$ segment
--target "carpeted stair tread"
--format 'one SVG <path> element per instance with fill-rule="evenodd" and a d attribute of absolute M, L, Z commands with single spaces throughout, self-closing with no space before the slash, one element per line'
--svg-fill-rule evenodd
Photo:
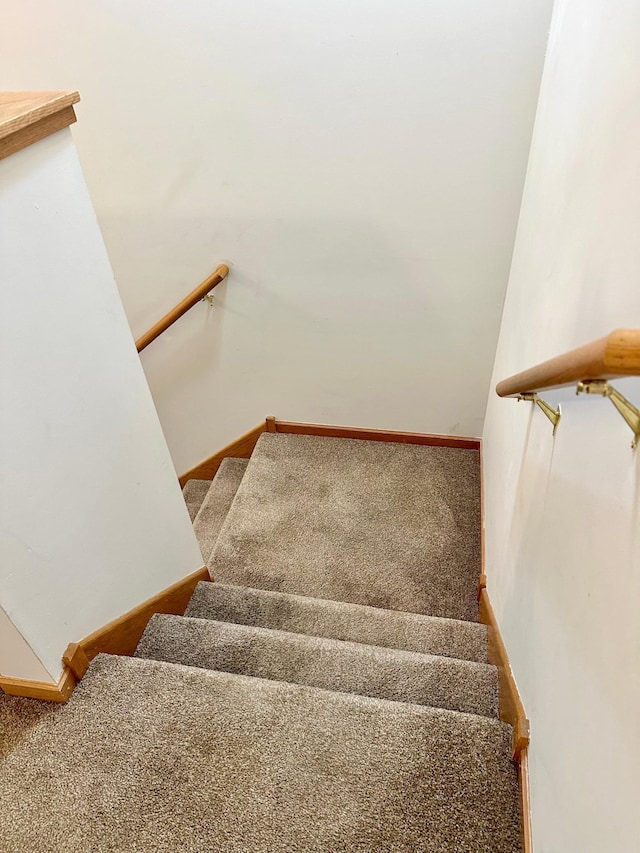
<path fill-rule="evenodd" d="M 217 539 L 248 465 L 249 460 L 229 457 L 223 460 L 209 488 L 198 513 L 193 522 L 194 531 L 199 543 L 204 562 L 208 562 Z"/>
<path fill-rule="evenodd" d="M 206 480 L 190 479 L 185 485 L 183 489 L 183 494 L 189 513 L 192 523 L 195 518 L 211 485 L 211 481 Z"/>
<path fill-rule="evenodd" d="M 216 544 L 209 564 L 216 579 L 227 583 L 463 620 L 478 620 L 477 581 L 480 570 L 480 487 L 479 454 L 474 450 L 296 435 L 264 433 L 260 438 Z"/>
<path fill-rule="evenodd" d="M 385 647 L 487 663 L 487 628 L 480 623 L 447 619 L 335 601 L 225 584 L 200 582 L 197 586 L 184 614 L 188 617 L 210 619 Z"/>
<path fill-rule="evenodd" d="M 496 668 L 489 665 L 368 645 L 223 622 L 161 614 L 151 617 L 136 651 L 136 656 L 256 677 L 302 684 L 339 692 L 348 692 L 390 700 L 414 703 L 487 716 L 498 717 L 498 685 Z"/>
<path fill-rule="evenodd" d="M 517 853 L 520 849 L 516 766 L 509 760 L 511 728 L 493 719 L 132 658 L 99 655 L 68 703 L 38 721 L 0 763 L 1 845 L 7 851 L 86 853 L 90 849 L 103 853 L 223 850 L 227 853 L 387 853 Z"/>

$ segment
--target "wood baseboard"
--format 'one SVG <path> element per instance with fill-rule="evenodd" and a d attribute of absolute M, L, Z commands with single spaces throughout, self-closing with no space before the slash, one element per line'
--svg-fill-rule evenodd
<path fill-rule="evenodd" d="M 82 679 L 92 659 L 99 653 L 107 653 L 117 655 L 132 655 L 149 620 L 156 612 L 182 615 L 197 583 L 211 580 L 208 569 L 204 567 L 196 571 L 89 635 L 79 642 L 69 644 L 63 656 L 65 667 L 58 685 L 0 676 L 0 687 L 6 694 L 56 702 L 66 702 L 70 697 L 77 683 Z"/>
<path fill-rule="evenodd" d="M 528 763 L 528 747 L 522 750 L 520 754 L 520 759 L 518 763 L 518 772 L 521 813 L 521 829 L 522 849 L 523 853 L 533 853 L 533 838 L 531 816 L 530 793 Z"/>
<path fill-rule="evenodd" d="M 488 640 L 489 662 L 496 666 L 498 670 L 500 693 L 500 718 L 513 727 L 513 760 L 519 761 L 521 753 L 528 747 L 530 738 L 529 729 L 529 723 L 515 681 L 506 650 L 486 588 L 481 588 L 479 600 L 480 621 L 488 627 Z"/>
<path fill-rule="evenodd" d="M 275 420 L 272 431 L 280 433 L 342 438 L 410 444 L 428 446 L 436 446 L 476 450 L 480 449 L 481 440 L 477 438 L 450 435 L 430 434 L 327 425 L 290 422 Z"/>
<path fill-rule="evenodd" d="M 57 684 L 12 678 L 0 675 L 0 687 L 4 693 L 10 695 L 60 703 L 64 703 L 68 700 L 76 685 L 76 678 L 69 667 L 65 666 L 61 677 Z"/>
<path fill-rule="evenodd" d="M 76 121 L 76 117 L 73 105 L 81 99 L 77 91 L 17 91 L 15 92 L 0 92 L 0 160 L 68 126 Z"/>
<path fill-rule="evenodd" d="M 81 679 L 88 664 L 99 652 L 117 655 L 132 655 L 151 616 L 157 613 L 182 615 L 197 583 L 211 580 L 207 567 L 202 568 L 184 578 L 86 637 L 78 643 L 70 644 L 65 653 L 65 662 L 72 668 L 77 667 L 76 678 Z"/>
<path fill-rule="evenodd" d="M 270 416 L 265 419 L 265 423 L 259 425 L 189 470 L 179 477 L 179 482 L 182 488 L 190 479 L 212 480 L 225 457 L 250 458 L 260 435 L 264 432 L 319 436 L 411 444 L 427 446 L 437 446 L 476 450 L 480 450 L 481 442 L 479 438 L 385 430 L 281 421 Z"/>
<path fill-rule="evenodd" d="M 191 479 L 212 480 L 225 457 L 246 458 L 250 457 L 261 434 L 267 429 L 267 422 L 260 424 L 186 472 L 179 479 L 181 488 Z"/>

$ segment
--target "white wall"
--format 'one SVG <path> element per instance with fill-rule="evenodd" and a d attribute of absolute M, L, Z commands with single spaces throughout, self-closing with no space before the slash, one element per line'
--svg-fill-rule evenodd
<path fill-rule="evenodd" d="M 67 128 L 0 162 L 0 487 L 0 606 L 5 612 L 1 621 L 0 674 L 33 679 L 38 658 L 54 682 L 62 672 L 61 656 L 67 644 L 81 638 L 203 565 L 167 448 L 122 307 L 70 133 Z M 34 652 L 29 657 L 11 622 Z"/>
<path fill-rule="evenodd" d="M 548 420 L 530 405 L 490 395 L 484 437 L 486 489 L 487 567 L 490 593 L 532 725 L 530 769 L 536 853 L 634 853 L 640 849 L 637 814 L 640 798 L 638 714 L 640 700 L 640 451 L 630 451 L 631 432 L 609 402 L 564 390 L 543 395 L 564 409 L 555 440 Z M 635 0 L 557 0 L 513 261 L 492 382 L 621 327 L 640 327 L 640 4 Z M 640 406 L 640 379 L 627 379 L 612 383 Z"/>
<path fill-rule="evenodd" d="M 480 435 L 519 207 L 552 0 L 371 0 L 325 0 L 321 3 L 253 0 L 135 0 L 20 0 L 3 29 L 0 70 L 5 88 L 77 87 L 83 96 L 75 138 L 131 325 L 138 336 L 224 259 L 234 267 L 215 308 L 199 307 L 144 354 L 143 361 L 176 466 L 181 472 L 271 414 L 286 419 L 462 434 Z"/>

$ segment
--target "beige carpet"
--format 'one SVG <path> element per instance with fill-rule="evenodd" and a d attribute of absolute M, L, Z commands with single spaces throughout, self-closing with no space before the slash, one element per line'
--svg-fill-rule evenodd
<path fill-rule="evenodd" d="M 194 531 L 200 544 L 203 560 L 207 562 L 244 474 L 248 464 L 247 459 L 225 458 L 220 466 L 209 488 L 193 521 Z"/>
<path fill-rule="evenodd" d="M 250 626 L 161 614 L 156 614 L 150 621 L 135 654 L 140 657 L 313 686 L 336 691 L 432 706 L 498 718 L 498 690 L 497 671 L 494 666 L 449 658 Z"/>
<path fill-rule="evenodd" d="M 213 583 L 198 583 L 184 615 L 191 617 L 204 618 L 329 638 L 487 663 L 487 628 L 482 624 L 389 610 L 342 602 L 230 585 L 219 582 Z"/>
<path fill-rule="evenodd" d="M 210 566 L 216 579 L 227 583 L 458 619 L 478 620 L 477 586 L 480 569 L 480 489 L 478 452 L 469 450 L 265 433 L 261 436 L 214 549 Z"/>
<path fill-rule="evenodd" d="M 411 853 L 513 853 L 519 849 L 516 771 L 509 758 L 510 729 L 498 720 L 145 660 L 99 656 L 69 704 L 42 718 L 0 762 L 0 849 L 12 853 L 177 853 L 247 853 L 341 853 L 345 851 Z"/>
<path fill-rule="evenodd" d="M 98 656 L 66 707 L 0 696 L 0 853 L 210 853 L 406 853 L 517 853 L 521 851 L 516 768 L 510 760 L 511 728 L 499 721 L 496 669 L 487 665 L 487 631 L 477 620 L 476 588 L 480 554 L 478 455 L 471 451 L 264 434 L 251 461 L 226 459 L 212 483 L 194 482 L 184 494 L 204 555 L 213 551 L 215 572 L 228 583 L 198 585 L 184 616 L 156 616 L 150 621 L 134 658 Z"/>
<path fill-rule="evenodd" d="M 211 481 L 195 479 L 191 479 L 185 485 L 183 489 L 183 494 L 192 523 L 193 522 L 211 486 Z"/>

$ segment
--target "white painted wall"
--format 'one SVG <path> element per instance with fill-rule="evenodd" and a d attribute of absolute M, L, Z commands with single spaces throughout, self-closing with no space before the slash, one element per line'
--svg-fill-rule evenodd
<path fill-rule="evenodd" d="M 610 403 L 602 398 L 577 397 L 570 389 L 545 394 L 553 404 L 560 402 L 564 412 L 554 441 L 548 420 L 530 405 L 490 395 L 484 434 L 486 493 L 487 563 L 489 589 L 532 724 L 531 769 L 533 823 L 537 853 L 630 853 L 640 850 L 637 815 L 640 798 L 638 712 L 640 696 L 640 453 L 630 451 L 631 432 Z M 621 327 L 640 327 L 640 4 L 635 0 L 557 0 L 492 384 L 513 373 Z M 613 383 L 640 406 L 640 379 Z"/>
<path fill-rule="evenodd" d="M 286 419 L 462 434 L 480 435 L 521 196 L 552 0 L 400 0 L 396 2 L 260 0 L 135 0 L 20 0 L 3 26 L 0 71 L 5 88 L 79 88 L 83 99 L 75 138 L 131 325 L 138 336 L 224 259 L 234 267 L 214 309 L 200 306 L 144 354 L 143 361 L 176 466 L 182 472 L 270 414 Z"/>
<path fill-rule="evenodd" d="M 138 359 L 70 133 L 67 128 L 0 162 L 0 587 L 0 674 L 33 679 L 38 658 L 54 682 L 62 672 L 61 656 L 67 644 L 81 638 L 203 565 L 145 378 Z M 29 656 L 20 635 L 34 652 Z"/>

